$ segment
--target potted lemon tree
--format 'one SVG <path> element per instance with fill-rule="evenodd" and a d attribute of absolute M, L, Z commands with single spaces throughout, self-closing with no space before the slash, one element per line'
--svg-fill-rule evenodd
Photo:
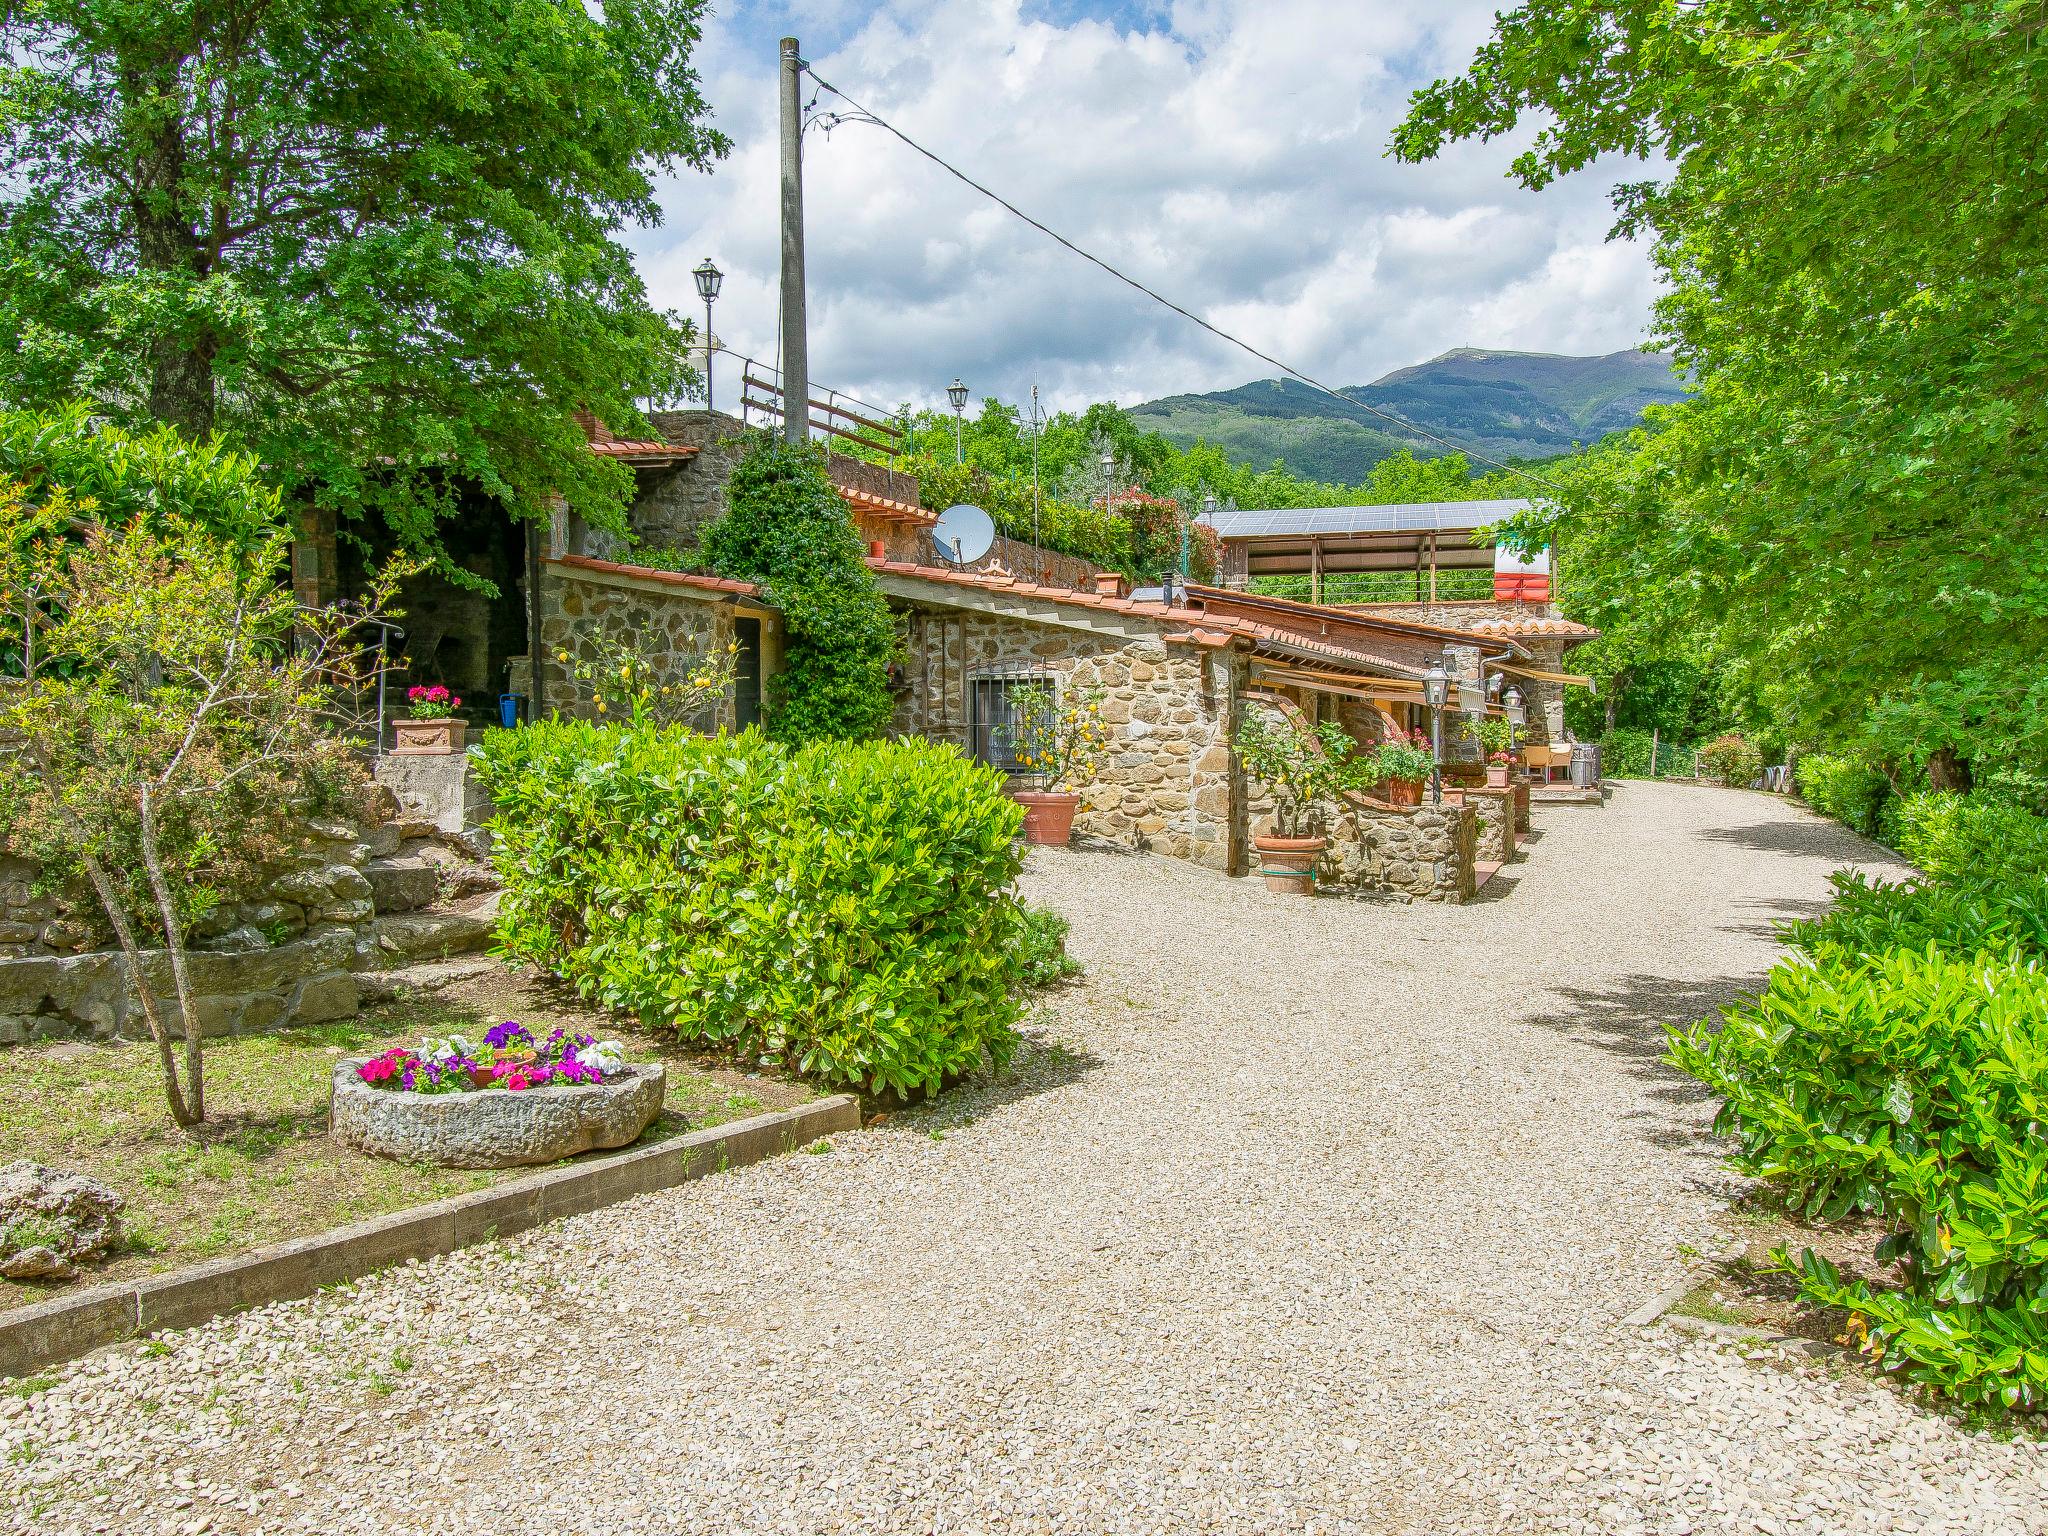
<path fill-rule="evenodd" d="M 1313 870 L 1329 842 L 1323 831 L 1324 804 L 1340 792 L 1379 778 L 1378 764 L 1358 752 L 1356 742 L 1335 722 L 1326 722 L 1309 733 L 1284 722 L 1276 723 L 1256 711 L 1247 714 L 1234 737 L 1234 746 L 1247 775 L 1264 782 L 1274 801 L 1274 822 L 1271 832 L 1253 838 L 1268 889 L 1285 893 L 1313 895 Z"/>
<path fill-rule="evenodd" d="M 1099 769 L 1108 734 L 1100 718 L 1101 690 L 1070 690 L 1063 700 L 1049 681 L 1027 683 L 1013 694 L 1016 717 L 1012 730 L 1012 752 L 1021 772 L 1039 787 L 1011 790 L 1011 795 L 1025 810 L 1023 837 L 1036 846 L 1064 846 L 1070 841 L 1074 819 L 1081 800 L 1080 787 L 1093 779 Z"/>

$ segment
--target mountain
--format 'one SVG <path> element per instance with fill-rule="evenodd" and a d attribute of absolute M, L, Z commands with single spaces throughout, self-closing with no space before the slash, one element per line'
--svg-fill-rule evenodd
<path fill-rule="evenodd" d="M 1635 350 L 1591 357 L 1456 348 L 1429 361 L 1339 392 L 1493 458 L 1542 458 L 1634 425 L 1647 405 L 1682 399 L 1685 385 L 1663 357 Z M 1448 451 L 1442 444 L 1353 410 L 1294 380 L 1264 380 L 1216 393 L 1167 397 L 1132 408 L 1139 423 L 1183 447 L 1204 438 L 1240 461 L 1263 465 L 1278 457 L 1297 475 L 1349 484 L 1364 479 L 1373 465 L 1405 448 L 1427 457 Z"/>

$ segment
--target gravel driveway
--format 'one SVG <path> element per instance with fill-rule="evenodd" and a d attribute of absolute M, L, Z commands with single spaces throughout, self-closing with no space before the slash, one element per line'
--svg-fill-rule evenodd
<path fill-rule="evenodd" d="M 1819 907 L 1830 867 L 1880 854 L 1821 820 L 1758 794 L 1627 784 L 1605 809 L 1540 809 L 1533 852 L 1464 909 L 1298 901 L 1166 861 L 1061 854 L 1034 860 L 1030 893 L 1068 912 L 1088 980 L 1049 1005 L 1015 1074 L 833 1144 L 318 1297 L 80 1363 L 26 1403 L 0 1396 L 1 1515 L 34 1530 L 516 1533 L 1478 1531 L 2034 1532 L 2048 1530 L 2042 1450 L 1961 1431 L 1849 1371 L 1761 1359 L 1615 1323 L 1726 1229 L 1704 1105 L 1655 1061 L 1657 1019 L 1697 1014 L 1755 981 L 1773 960 L 1770 920 Z"/>

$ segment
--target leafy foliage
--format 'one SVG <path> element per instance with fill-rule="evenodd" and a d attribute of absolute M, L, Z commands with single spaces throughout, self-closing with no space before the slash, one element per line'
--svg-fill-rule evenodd
<path fill-rule="evenodd" d="M 1062 696 L 1050 682 L 1030 682 L 1017 689 L 1013 698 L 1016 720 L 1012 750 L 1023 771 L 1042 777 L 1044 788 L 1054 791 L 1073 790 L 1095 777 L 1108 745 L 1108 733 L 1100 718 L 1101 689 L 1080 690 L 1069 687 Z"/>
<path fill-rule="evenodd" d="M 1247 775 L 1263 783 L 1273 798 L 1277 834 L 1286 838 L 1320 836 L 1326 806 L 1345 790 L 1374 784 L 1383 775 L 1378 757 L 1361 749 L 1356 741 L 1338 722 L 1326 721 L 1313 728 L 1300 727 L 1284 716 L 1256 707 L 1247 710 L 1232 742 Z"/>
<path fill-rule="evenodd" d="M 1936 881 L 1993 890 L 2048 890 L 2048 819 L 1986 796 L 1929 792 L 1899 800 L 1892 818 L 1896 846 L 1917 866 Z"/>
<path fill-rule="evenodd" d="M 1739 733 L 1725 733 L 1711 740 L 1699 750 L 1697 761 L 1700 775 L 1714 777 L 1726 785 L 1747 788 L 1761 776 L 1764 767 L 1763 756 L 1759 748 Z"/>
<path fill-rule="evenodd" d="M 1737 1138 L 1734 1166 L 1767 1182 L 1811 1220 L 1865 1211 L 1892 1228 L 1876 1256 L 1902 1265 L 1901 1289 L 1848 1282 L 1820 1255 L 1777 1255 L 1811 1302 L 1848 1309 L 1866 1350 L 1888 1368 L 1967 1400 L 2036 1408 L 2048 1395 L 2048 1146 L 2039 1133 L 2048 1109 L 2048 824 L 2027 824 L 2021 812 L 1947 796 L 1906 801 L 1899 823 L 1932 877 L 1908 883 L 1872 882 L 1854 871 L 1834 876 L 1838 900 L 1829 914 L 1782 930 L 1801 956 L 1775 966 L 1762 993 L 1709 1024 L 1671 1031 L 1670 1061 L 1724 1097 L 1716 1128 Z"/>
<path fill-rule="evenodd" d="M 898 648 L 894 621 L 865 561 L 859 537 L 826 471 L 821 453 L 761 435 L 735 467 L 728 483 L 728 512 L 704 530 L 702 547 L 713 568 L 723 575 L 761 583 L 783 616 L 787 643 L 783 668 L 772 682 L 770 730 L 781 741 L 863 740 L 879 735 L 894 710 L 887 672 Z"/>
<path fill-rule="evenodd" d="M 1838 820 L 1866 836 L 1878 837 L 1883 829 L 1886 810 L 1894 795 L 1890 778 L 1860 755 L 1844 753 L 1815 753 L 1799 757 L 1793 768 L 1795 787 L 1811 807 Z"/>
<path fill-rule="evenodd" d="M 1022 924 L 1016 952 L 1016 971 L 1019 982 L 1026 987 L 1043 988 L 1079 976 L 1083 968 L 1066 951 L 1065 942 L 1070 926 L 1068 920 L 1056 911 L 1024 904 L 1022 908 Z"/>
<path fill-rule="evenodd" d="M 1664 161 L 1671 171 L 1617 187 L 1618 235 L 1651 234 L 1669 291 L 1658 307 L 1658 335 L 1699 384 L 1692 400 L 1651 411 L 1651 426 L 1586 456 L 1555 505 L 1518 526 L 1518 538 L 1557 540 L 1574 572 L 1640 612 L 1644 643 L 1661 628 L 1742 674 L 1733 685 L 1793 743 L 1843 745 L 1941 780 L 2008 764 L 2040 781 L 2048 760 L 2048 523 L 2041 497 L 2048 389 L 2039 337 L 2048 325 L 2048 226 L 2036 209 L 2040 143 L 2048 137 L 2048 37 L 2039 0 L 1967 5 L 1959 0 L 1797 0 L 1764 10 L 1745 0 L 1559 0 L 1506 11 L 1465 75 L 1422 91 L 1393 145 L 1403 159 L 1428 159 L 1456 139 L 1508 135 L 1527 117 L 1540 123 L 1512 172 L 1536 188 L 1614 151 Z"/>
<path fill-rule="evenodd" d="M 486 737 L 473 756 L 497 807 L 493 855 L 507 884 L 499 931 L 504 950 L 560 974 L 587 997 L 693 1040 L 785 1065 L 828 1083 L 905 1096 L 925 1094 L 1013 1051 L 1024 918 L 1014 891 L 1020 812 L 995 772 L 932 742 L 814 743 L 796 750 L 758 735 L 703 737 L 679 729 L 548 722 Z"/>
<path fill-rule="evenodd" d="M 118 528 L 90 522 L 75 536 L 73 514 L 91 509 L 58 491 L 36 506 L 11 487 L 0 498 L 0 600 L 19 648 L 17 675 L 0 678 L 0 751 L 10 789 L 0 800 L 0 848 L 18 848 L 43 865 L 47 878 L 97 902 L 123 953 L 161 1059 L 172 1117 L 183 1126 L 206 1118 L 200 1038 L 186 967 L 186 927 L 298 845 L 304 816 L 341 800 L 364 776 L 340 730 L 376 664 L 358 625 L 385 604 L 402 568 L 373 582 L 365 608 L 302 610 L 283 581 L 286 541 L 278 530 L 247 550 L 174 516 L 160 530 L 142 516 Z M 142 967 L 141 947 L 154 940 L 168 952 L 169 998 Z M 270 503 L 250 464 L 239 463 L 252 518 Z M 185 1037 L 185 1075 L 181 1084 L 169 1038 L 174 1023 Z"/>
<path fill-rule="evenodd" d="M 214 429 L 257 455 L 286 491 L 343 511 L 377 507 L 408 541 L 426 548 L 454 471 L 530 516 L 555 492 L 597 523 L 618 524 L 631 475 L 590 455 L 571 412 L 586 407 L 619 428 L 641 421 L 634 400 L 690 390 L 688 323 L 651 307 L 618 231 L 658 219 L 654 174 L 709 166 L 728 146 L 711 130 L 689 57 L 699 37 L 700 0 L 419 0 L 281 0 L 253 7 L 225 0 L 139 5 L 120 0 L 49 0 L 6 8 L 0 27 L 10 66 L 0 86 L 10 193 L 0 224 L 0 319 L 12 339 L 0 372 L 8 397 L 41 406 L 79 397 L 131 427 L 156 418 L 197 442 Z"/>

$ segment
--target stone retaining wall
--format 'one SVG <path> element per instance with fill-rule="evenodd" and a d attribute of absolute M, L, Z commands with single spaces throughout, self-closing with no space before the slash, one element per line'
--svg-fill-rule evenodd
<path fill-rule="evenodd" d="M 278 868 L 254 896 L 193 925 L 188 970 L 202 1033 L 209 1036 L 256 1032 L 347 1017 L 361 1005 L 356 975 L 449 950 L 473 950 L 488 938 L 489 922 L 447 907 L 456 896 L 477 895 L 494 883 L 469 853 L 426 822 L 400 819 L 366 831 L 336 820 L 312 823 L 302 852 Z M 36 942 L 0 946 L 0 1046 L 45 1039 L 142 1037 L 148 1028 L 119 950 L 93 947 L 96 924 L 85 910 L 71 914 L 58 896 L 33 894 L 40 871 L 23 859 L 9 859 L 4 890 L 13 911 L 39 903 L 58 915 L 43 921 Z M 159 999 L 170 993 L 168 957 L 159 949 L 144 953 L 144 972 Z"/>

